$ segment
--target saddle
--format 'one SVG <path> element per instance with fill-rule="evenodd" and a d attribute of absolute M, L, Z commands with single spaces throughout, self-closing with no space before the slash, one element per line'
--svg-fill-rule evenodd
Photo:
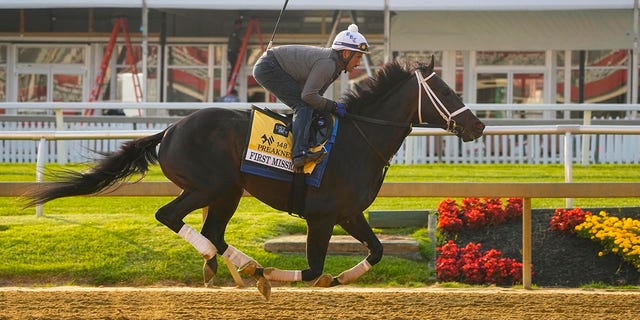
<path fill-rule="evenodd" d="M 268 109 L 253 105 L 251 115 L 251 126 L 247 136 L 247 142 L 241 167 L 242 172 L 251 173 L 286 181 L 290 181 L 294 170 L 292 159 L 293 136 L 291 133 L 292 115 L 283 115 Z M 311 123 L 308 145 L 315 151 L 324 148 L 329 151 L 337 130 L 337 121 L 331 114 L 315 111 Z M 327 162 L 326 159 L 319 163 L 308 163 L 304 168 L 304 174 L 312 175 Z M 315 187 L 319 186 L 319 181 Z"/>
<path fill-rule="evenodd" d="M 285 181 L 291 181 L 291 199 L 288 212 L 304 218 L 306 190 L 306 186 L 319 187 L 327 163 L 328 156 L 318 163 L 311 162 L 304 165 L 304 173 L 295 173 L 292 158 L 293 135 L 291 131 L 293 116 L 280 114 L 268 109 L 255 106 L 252 106 L 250 129 L 247 135 L 247 141 L 240 168 L 242 172 Z M 329 154 L 336 137 L 338 120 L 328 113 L 314 112 L 310 126 L 309 145 L 313 151 L 318 151 L 323 147 Z"/>

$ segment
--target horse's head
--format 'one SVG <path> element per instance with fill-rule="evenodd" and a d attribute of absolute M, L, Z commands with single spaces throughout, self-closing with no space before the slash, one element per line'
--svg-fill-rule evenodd
<path fill-rule="evenodd" d="M 447 85 L 434 71 L 434 60 L 432 56 L 430 64 L 426 66 L 422 65 L 415 70 L 415 74 L 418 82 L 418 92 L 417 115 L 413 122 L 417 125 L 427 123 L 441 128 L 453 133 L 459 137 L 465 142 L 474 140 L 482 136 L 485 126 L 468 108 L 457 95 L 454 90 Z"/>

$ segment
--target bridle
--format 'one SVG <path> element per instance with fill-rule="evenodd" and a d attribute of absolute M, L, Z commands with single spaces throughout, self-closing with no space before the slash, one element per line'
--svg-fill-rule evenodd
<path fill-rule="evenodd" d="M 447 109 L 429 85 L 427 81 L 437 74 L 433 71 L 427 78 L 423 77 L 421 71 L 416 69 L 415 74 L 418 84 L 418 117 L 419 123 L 423 123 L 422 114 L 422 88 L 446 124 L 445 130 L 458 135 L 458 126 L 453 118 L 463 112 L 469 109 L 466 105 L 452 113 Z M 380 125 L 406 128 L 406 136 L 411 132 L 411 123 L 397 122 L 383 120 L 349 113 L 345 116 L 349 119 Z M 353 121 L 355 127 L 365 141 L 374 152 L 385 164 L 385 168 L 384 172 L 386 175 L 386 170 L 390 165 L 390 159 L 386 159 L 371 142 L 363 131 L 359 126 L 356 121 Z M 391 94 L 394 90 L 390 90 L 388 94 Z M 428 125 L 417 125 L 420 126 L 430 126 Z"/>
<path fill-rule="evenodd" d="M 431 101 L 434 107 L 438 112 L 446 124 L 445 130 L 458 135 L 458 126 L 453 118 L 464 111 L 469 109 L 466 105 L 452 113 L 446 108 L 429 85 L 428 81 L 437 73 L 433 72 L 425 78 L 419 70 L 416 70 L 415 73 L 418 84 L 418 101 L 417 108 L 419 124 L 423 122 L 422 115 L 422 91 L 420 87 L 422 87 Z"/>

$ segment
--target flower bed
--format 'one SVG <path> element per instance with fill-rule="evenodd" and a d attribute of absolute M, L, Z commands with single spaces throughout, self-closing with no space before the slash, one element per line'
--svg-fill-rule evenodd
<path fill-rule="evenodd" d="M 581 237 L 595 241 L 599 243 L 603 246 L 603 250 L 598 252 L 598 256 L 602 256 L 608 253 L 612 253 L 620 256 L 640 270 L 640 220 L 629 218 L 621 218 L 610 216 L 602 210 L 599 215 L 587 215 L 584 222 L 575 227 L 575 229 Z"/>
<path fill-rule="evenodd" d="M 627 253 L 635 254 L 632 261 L 608 253 L 625 252 L 622 247 L 615 252 L 590 238 L 583 238 L 575 227 L 586 221 L 591 216 L 587 210 L 573 209 L 558 209 L 554 210 L 534 209 L 532 213 L 532 257 L 533 283 L 540 286 L 568 286 L 572 287 L 595 282 L 616 285 L 639 283 L 640 273 L 634 263 L 640 260 L 640 251 L 634 251 L 633 240 L 624 241 L 619 238 L 606 238 L 611 245 L 627 246 Z M 487 273 L 484 262 L 491 260 L 486 266 L 490 268 L 493 262 L 502 259 L 511 259 L 517 265 L 517 260 L 521 260 L 522 236 L 522 227 L 520 219 L 506 218 L 499 224 L 501 214 L 507 218 L 507 208 L 518 208 L 518 203 L 515 199 L 507 200 L 502 214 L 498 209 L 497 202 L 493 199 L 473 199 L 463 200 L 460 206 L 453 200 L 447 199 L 442 201 L 439 207 L 443 209 L 447 218 L 443 222 L 439 220 L 439 226 L 443 226 L 441 233 L 445 238 L 440 246 L 437 264 L 438 277 L 439 281 L 455 281 L 471 283 L 491 283 L 502 284 L 519 283 L 520 277 L 507 277 L 503 271 Z M 461 251 L 468 246 L 475 249 L 475 254 L 466 256 L 466 262 L 461 265 L 462 257 Z M 493 212 L 487 215 L 477 208 L 492 208 Z M 454 245 L 458 253 L 453 264 Z M 634 214 L 639 217 L 640 209 L 634 209 Z M 617 208 L 609 208 L 616 214 Z M 463 273 L 465 263 L 467 274 Z M 615 226 L 608 221 L 606 225 Z M 634 225 L 626 221 L 628 226 Z"/>
<path fill-rule="evenodd" d="M 497 198 L 487 198 L 483 199 L 473 198 L 464 198 L 462 201 L 462 206 L 459 206 L 455 200 L 449 199 L 441 201 L 438 207 L 439 218 L 438 219 L 438 229 L 442 232 L 452 235 L 460 231 L 464 228 L 475 230 L 481 229 L 488 226 L 496 226 L 508 221 L 514 221 L 520 219 L 522 215 L 522 199 L 516 198 L 507 198 L 507 204 L 503 207 L 501 199 Z"/>
<path fill-rule="evenodd" d="M 501 252 L 495 249 L 490 249 L 486 251 L 480 251 L 481 244 L 471 242 L 459 249 L 454 241 L 450 240 L 445 244 L 436 248 L 439 255 L 436 260 L 436 266 L 437 276 L 440 281 L 453 281 L 474 284 L 501 284 L 499 285 L 522 283 L 522 263 L 511 258 L 503 257 Z M 480 199 L 476 198 L 463 198 L 461 207 L 458 206 L 455 200 L 449 199 L 443 200 L 439 205 L 438 210 L 439 214 L 438 227 L 441 232 L 452 236 L 466 228 L 473 230 L 478 230 L 490 226 L 496 226 L 508 221 L 514 221 L 522 217 L 522 200 L 515 198 L 507 198 L 507 204 L 503 207 L 501 199 L 495 198 Z"/>
<path fill-rule="evenodd" d="M 522 263 L 516 261 L 515 259 L 503 257 L 500 251 L 493 249 L 485 251 L 480 250 L 481 244 L 470 243 L 461 249 L 450 239 L 446 244 L 437 248 L 439 255 L 436 262 L 437 277 L 440 281 L 451 282 L 453 281 L 471 284 L 488 284 L 511 285 L 522 282 Z"/>

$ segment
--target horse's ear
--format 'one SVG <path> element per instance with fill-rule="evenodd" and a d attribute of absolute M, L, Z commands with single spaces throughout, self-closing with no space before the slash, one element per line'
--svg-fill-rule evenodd
<path fill-rule="evenodd" d="M 427 68 L 428 72 L 429 73 L 433 72 L 434 68 L 434 64 L 435 60 L 434 55 L 431 56 L 431 61 Z"/>

